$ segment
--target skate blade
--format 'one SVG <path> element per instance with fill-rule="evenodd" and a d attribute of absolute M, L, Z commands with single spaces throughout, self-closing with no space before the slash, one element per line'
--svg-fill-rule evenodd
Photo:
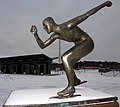
<path fill-rule="evenodd" d="M 86 83 L 88 81 L 81 81 L 79 85 Z"/>
<path fill-rule="evenodd" d="M 82 96 L 79 94 L 75 94 L 77 95 L 68 96 L 70 95 L 58 96 L 53 96 L 49 98 L 51 99 L 60 99 L 73 98 L 78 96 Z"/>

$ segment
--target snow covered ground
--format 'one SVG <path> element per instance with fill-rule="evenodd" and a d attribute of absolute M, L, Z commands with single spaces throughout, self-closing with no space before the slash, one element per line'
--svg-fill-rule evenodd
<path fill-rule="evenodd" d="M 0 74 L 0 107 L 2 107 L 2 106 L 10 93 L 12 90 L 29 89 L 34 89 L 39 88 L 37 89 L 54 88 L 65 88 L 67 84 L 67 80 L 65 74 L 63 73 L 62 75 L 61 70 L 59 74 L 59 75 L 42 76 L 34 75 L 26 75 L 8 74 Z M 107 93 L 118 97 L 119 99 L 120 97 L 120 74 L 114 77 L 112 72 L 101 75 L 97 70 L 89 70 L 85 71 L 83 70 L 80 70 L 76 71 L 77 76 L 82 80 L 86 80 L 89 81 L 81 86 L 84 87 L 90 88 Z M 120 99 L 118 101 L 120 104 Z"/>

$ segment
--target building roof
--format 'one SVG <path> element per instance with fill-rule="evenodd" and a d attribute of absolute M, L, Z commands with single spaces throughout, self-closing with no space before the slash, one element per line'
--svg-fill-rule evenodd
<path fill-rule="evenodd" d="M 47 60 L 51 61 L 53 60 L 49 57 L 43 54 L 33 54 L 31 55 L 26 55 L 16 56 L 8 57 L 4 57 L 0 58 L 0 61 L 3 62 L 7 61 L 7 62 L 11 61 L 15 61 L 24 60 L 22 61 L 26 60 L 24 61 L 29 60 L 34 60 L 32 59 L 37 60 Z"/>

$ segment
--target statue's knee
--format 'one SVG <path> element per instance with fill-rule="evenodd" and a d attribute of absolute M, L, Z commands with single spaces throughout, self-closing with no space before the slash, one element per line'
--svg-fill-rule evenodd
<path fill-rule="evenodd" d="M 63 62 L 68 59 L 66 57 L 64 54 L 63 56 L 62 54 L 61 59 Z"/>
<path fill-rule="evenodd" d="M 61 58 L 62 61 L 66 63 L 67 63 L 69 59 L 68 55 L 62 55 Z"/>

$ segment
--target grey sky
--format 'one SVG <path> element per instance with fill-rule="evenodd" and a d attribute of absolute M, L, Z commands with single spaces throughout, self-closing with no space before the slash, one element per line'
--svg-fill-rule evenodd
<path fill-rule="evenodd" d="M 56 41 L 50 46 L 43 50 L 39 48 L 33 36 L 30 32 L 30 29 L 31 25 L 35 24 L 38 28 L 39 33 L 41 38 L 43 41 L 47 39 L 50 35 L 49 35 L 43 30 L 42 21 L 45 17 L 50 16 L 54 18 L 57 23 L 61 23 L 70 19 L 76 16 L 80 15 L 84 13 L 90 9 L 104 2 L 106 0 L 0 0 L 0 57 L 19 55 L 30 54 L 43 53 L 51 57 L 55 57 L 58 56 L 58 40 Z M 111 0 L 113 3 L 112 7 L 108 8 L 106 7 L 101 10 L 95 14 L 79 25 L 82 29 L 86 31 L 93 39 L 95 43 L 95 47 L 92 53 L 85 57 L 81 59 L 84 60 L 96 60 L 107 61 L 105 60 L 112 61 L 118 61 L 120 62 L 120 30 L 119 31 L 120 25 L 120 0 Z M 68 49 L 74 45 L 72 43 L 62 42 L 62 53 L 63 53 Z"/>

